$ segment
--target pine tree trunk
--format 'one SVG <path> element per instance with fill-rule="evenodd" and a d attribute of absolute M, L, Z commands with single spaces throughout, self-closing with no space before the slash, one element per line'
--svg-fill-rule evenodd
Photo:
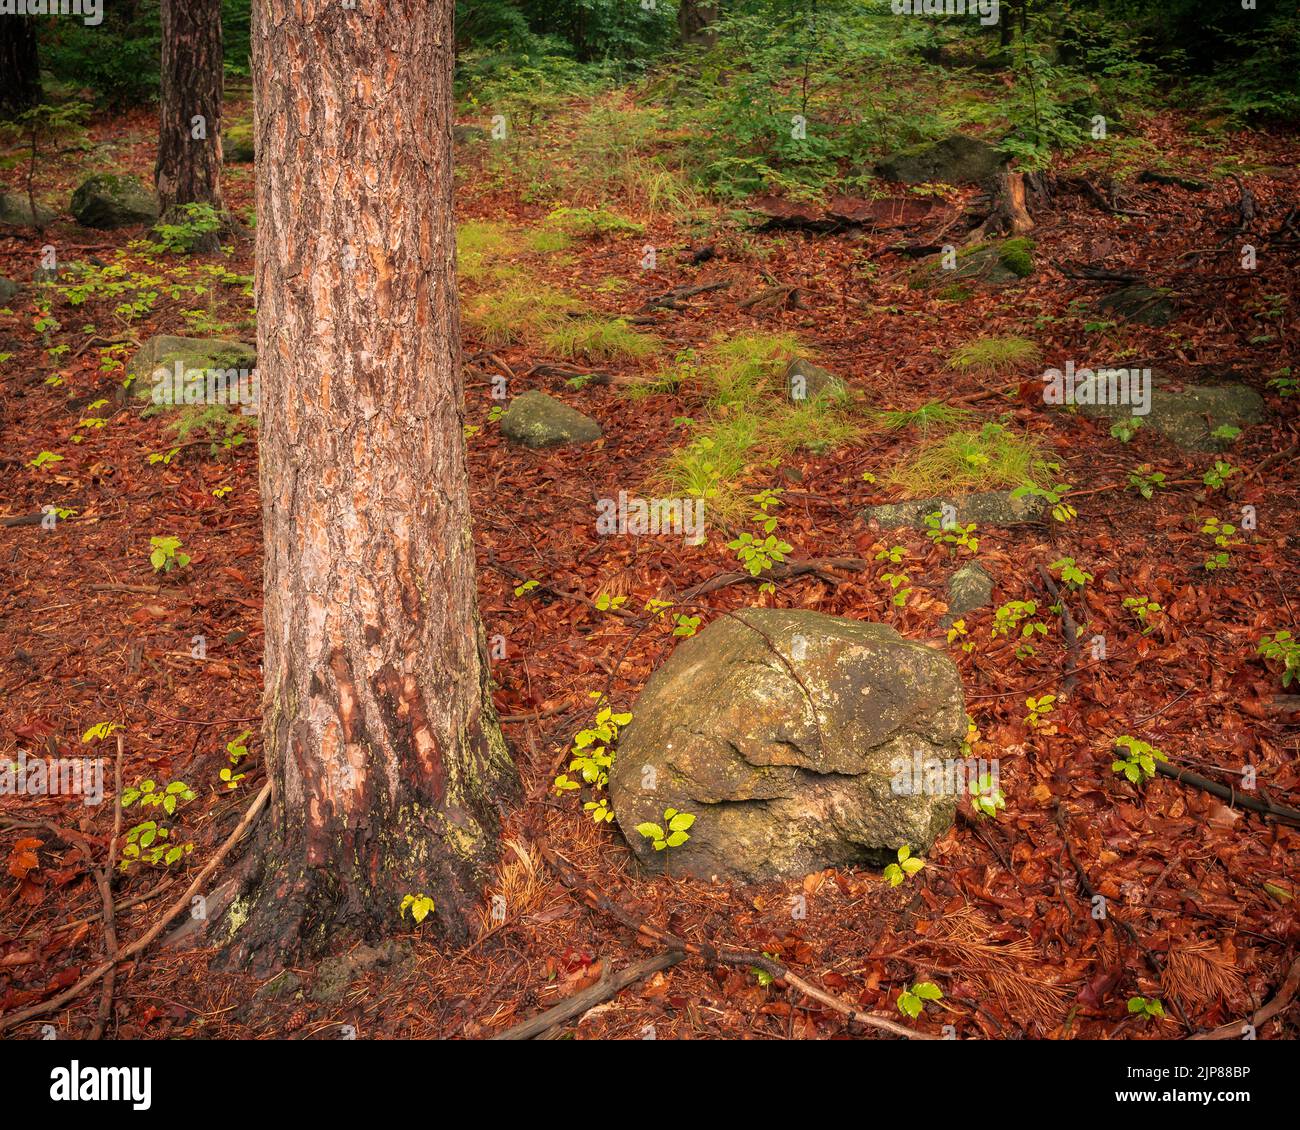
<path fill-rule="evenodd" d="M 400 927 L 400 902 L 407 893 L 433 896 L 435 928 L 452 945 L 466 942 L 496 853 L 501 804 L 515 798 L 519 782 L 491 703 L 488 664 L 478 617 L 463 421 L 452 199 L 452 0 L 399 0 L 361 12 L 333 0 L 255 0 L 253 32 L 257 149 L 257 294 L 265 569 L 264 750 L 274 787 L 271 823 L 263 836 L 262 874 L 227 960 L 264 974 L 337 934 L 375 938 Z"/>
<path fill-rule="evenodd" d="M 223 86 L 223 62 L 221 24 L 221 0 L 161 0 L 162 39 L 160 132 L 155 176 L 161 215 L 174 220 L 174 206 L 191 203 L 209 203 L 223 216 L 225 211 L 221 190 L 222 151 L 220 133 Z M 219 237 L 214 232 L 201 241 L 199 250 L 215 251 Z"/>
<path fill-rule="evenodd" d="M 33 18 L 13 15 L 0 18 L 0 92 L 0 113 L 15 114 L 38 104 L 42 95 L 38 61 L 36 27 Z"/>

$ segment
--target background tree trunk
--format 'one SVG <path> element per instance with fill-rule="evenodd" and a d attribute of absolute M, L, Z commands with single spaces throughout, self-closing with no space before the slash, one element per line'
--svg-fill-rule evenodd
<path fill-rule="evenodd" d="M 398 927 L 401 898 L 408 893 L 433 896 L 437 929 L 455 945 L 466 941 L 497 846 L 501 802 L 514 798 L 519 782 L 491 703 L 488 664 L 478 617 L 463 421 L 452 199 L 452 0 L 400 0 L 361 11 L 332 0 L 256 0 L 253 27 L 257 168 L 256 284 L 262 423 L 260 439 L 265 548 L 264 749 L 274 788 L 271 825 L 263 837 L 263 873 L 227 961 L 266 973 L 337 931 L 375 937 Z"/>
<path fill-rule="evenodd" d="M 709 26 L 717 19 L 718 7 L 716 0 L 680 0 L 678 11 L 678 23 L 680 42 L 684 45 L 703 44 L 711 46 L 716 40 L 716 32 Z"/>
<path fill-rule="evenodd" d="M 38 104 L 42 95 L 38 61 L 36 30 L 33 18 L 11 15 L 0 19 L 0 77 L 0 113 L 15 114 Z"/>
<path fill-rule="evenodd" d="M 221 190 L 222 150 L 220 132 L 223 86 L 223 61 L 221 27 L 221 0 L 161 0 L 162 33 L 160 131 L 155 177 L 161 213 L 164 217 L 178 204 L 209 203 L 223 216 L 225 211 Z M 199 250 L 215 250 L 219 239 L 214 232 L 201 245 Z M 196 125 L 195 117 L 202 117 L 201 127 Z"/>

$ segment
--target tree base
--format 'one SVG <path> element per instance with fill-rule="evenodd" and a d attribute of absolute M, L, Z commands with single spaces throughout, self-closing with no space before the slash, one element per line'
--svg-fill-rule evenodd
<path fill-rule="evenodd" d="M 346 829 L 329 830 L 348 849 L 344 854 L 354 865 L 305 866 L 302 844 L 285 843 L 266 826 L 246 861 L 240 892 L 214 930 L 215 938 L 225 940 L 211 967 L 226 970 L 247 970 L 262 980 L 299 961 L 315 961 L 332 950 L 357 942 L 377 943 L 411 926 L 411 918 L 402 916 L 402 901 L 407 894 L 428 894 L 436 905 L 427 923 L 444 943 L 455 948 L 468 944 L 477 934 L 477 916 L 497 853 L 497 813 L 490 813 L 491 825 L 474 837 L 465 837 L 462 824 L 448 834 L 445 817 L 409 810 L 407 819 L 382 819 L 378 836 L 363 837 Z"/>

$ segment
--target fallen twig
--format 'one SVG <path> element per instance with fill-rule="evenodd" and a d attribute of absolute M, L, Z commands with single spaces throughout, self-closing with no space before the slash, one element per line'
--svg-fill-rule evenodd
<path fill-rule="evenodd" d="M 1070 612 L 1058 587 L 1048 570 L 1040 563 L 1036 568 L 1054 598 L 1062 623 L 1062 633 L 1067 647 L 1068 661 L 1062 684 L 1063 695 L 1069 695 L 1078 683 L 1078 669 L 1079 629 Z"/>
<path fill-rule="evenodd" d="M 641 962 L 630 965 L 616 973 L 607 972 L 593 985 L 576 993 L 533 1018 L 492 1037 L 493 1040 L 525 1040 L 534 1038 L 618 994 L 621 990 L 651 974 L 669 968 L 685 958 L 685 953 L 669 950 Z"/>
<path fill-rule="evenodd" d="M 729 277 L 712 282 L 699 285 L 678 287 L 647 300 L 641 308 L 641 312 L 647 312 L 658 308 L 676 310 L 684 308 L 682 300 L 701 294 L 729 288 L 732 281 Z"/>
<path fill-rule="evenodd" d="M 1210 793 L 1230 803 L 1289 824 L 1300 826 L 1300 811 L 1258 800 L 1244 794 L 1230 786 L 1210 780 L 1187 769 L 1165 762 L 1156 762 L 1156 769 L 1159 774 Z"/>
<path fill-rule="evenodd" d="M 718 948 L 702 942 L 690 942 L 656 928 L 640 919 L 589 884 L 551 850 L 545 840 L 537 838 L 538 852 L 564 885 L 579 895 L 587 905 L 609 914 L 640 936 L 648 938 L 672 951 L 699 957 L 722 964 L 762 970 L 773 978 L 774 983 L 789 986 L 846 1017 L 849 1021 L 859 1023 L 911 1039 L 931 1040 L 937 1038 L 909 1028 L 892 1020 L 859 1010 L 790 972 L 783 964 L 760 953 L 729 948 Z"/>
<path fill-rule="evenodd" d="M 110 877 L 112 873 L 122 821 L 121 788 L 121 772 L 124 749 L 124 736 L 118 733 L 114 773 L 114 827 L 103 868 L 95 870 L 96 880 L 102 896 L 105 940 L 105 961 L 109 967 L 105 975 L 96 1021 L 89 1036 L 90 1041 L 99 1039 L 107 1026 L 111 1013 L 116 977 L 116 964 L 119 950 Z"/>
<path fill-rule="evenodd" d="M 36 1017 L 55 1011 L 69 1001 L 76 998 L 97 982 L 119 963 L 143 951 L 155 940 L 172 919 L 190 907 L 190 901 L 233 848 L 260 812 L 270 795 L 271 782 L 264 785 L 234 830 L 217 852 L 200 871 L 183 894 L 165 912 L 144 935 L 117 952 L 114 960 L 101 963 L 72 986 L 55 997 L 0 1019 L 0 1031 L 7 1030 Z"/>
<path fill-rule="evenodd" d="M 1248 1020 L 1224 1025 L 1210 1031 L 1192 1036 L 1192 1040 L 1213 1040 L 1236 1039 L 1242 1037 L 1244 1028 L 1248 1025 L 1257 1030 L 1266 1022 L 1286 1009 L 1290 1004 L 1300 986 L 1300 958 L 1297 958 L 1292 964 L 1282 986 L 1270 1002 L 1254 1012 Z"/>

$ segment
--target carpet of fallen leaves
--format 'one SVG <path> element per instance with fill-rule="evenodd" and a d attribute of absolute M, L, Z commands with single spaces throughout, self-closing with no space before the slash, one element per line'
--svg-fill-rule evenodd
<path fill-rule="evenodd" d="M 1247 1018 L 1278 992 L 1296 955 L 1295 885 L 1300 832 L 1163 777 L 1137 788 L 1110 771 L 1115 736 L 1136 734 L 1216 782 L 1254 766 L 1262 798 L 1300 804 L 1300 719 L 1276 705 L 1281 679 L 1255 653 L 1261 634 L 1298 625 L 1292 604 L 1300 545 L 1296 403 L 1265 384 L 1297 358 L 1296 137 L 1219 133 L 1216 148 L 1189 142 L 1188 122 L 1169 114 L 1143 125 L 1145 139 L 1211 188 L 1128 183 L 1118 215 L 1076 190 L 1035 202 L 1038 271 L 1022 285 L 946 304 L 905 285 L 912 262 L 890 247 L 944 239 L 973 193 L 948 191 L 928 209 L 897 209 L 907 227 L 751 235 L 732 227 L 688 243 L 669 217 L 643 214 L 647 234 L 583 245 L 546 277 L 610 314 L 649 318 L 668 355 L 740 329 L 794 332 L 873 404 L 898 408 L 958 397 L 991 420 L 1006 410 L 1051 446 L 1076 494 L 1077 521 L 978 531 L 996 599 L 1050 602 L 1036 568 L 1069 554 L 1096 579 L 1070 601 L 1076 619 L 1109 641 L 1104 663 L 1083 656 L 1077 686 L 1038 729 L 1026 724 L 1026 696 L 1058 693 L 1069 659 L 1057 625 L 1027 662 L 989 634 L 991 609 L 966 616 L 974 649 L 951 647 L 980 736 L 974 754 L 999 759 L 1007 808 L 991 821 L 962 812 L 916 876 L 893 888 L 875 870 L 837 870 L 752 889 L 637 875 L 615 828 L 594 826 L 571 799 L 555 800 L 549 786 L 599 689 L 623 710 L 676 642 L 667 621 L 643 625 L 643 602 L 674 597 L 735 567 L 721 528 L 696 548 L 670 537 L 596 538 L 594 500 L 638 489 L 682 438 L 674 419 L 701 410 L 686 394 L 628 399 L 617 384 L 652 367 L 613 363 L 614 384 L 576 390 L 534 368 L 550 360 L 522 346 L 489 350 L 466 333 L 466 402 L 483 621 L 506 641 L 497 697 L 529 794 L 509 820 L 495 892 L 509 910 L 463 953 L 447 953 L 409 924 L 394 959 L 363 972 L 337 1000 L 313 999 L 314 967 L 299 968 L 301 991 L 261 995 L 247 977 L 209 972 L 206 951 L 156 946 L 119 968 L 107 1036 L 335 1038 L 349 1024 L 363 1037 L 491 1036 L 649 952 L 627 928 L 577 902 L 540 860 L 537 837 L 636 916 L 690 940 L 767 952 L 855 1007 L 901 1020 L 895 1001 L 916 980 L 943 987 L 914 1026 L 967 1038 L 1171 1038 Z M 177 303 L 164 295 L 145 318 L 118 331 L 106 309 L 38 334 L 28 285 L 0 316 L 3 518 L 20 519 L 55 503 L 77 511 L 50 531 L 29 520 L 0 527 L 0 754 L 88 756 L 82 733 L 99 720 L 122 723 L 125 782 L 186 780 L 198 793 L 181 824 L 195 851 L 170 872 L 138 867 L 116 880 L 118 944 L 141 935 L 224 840 L 260 785 L 261 530 L 254 442 L 214 456 L 197 444 L 164 465 L 162 421 L 112 403 L 105 428 L 78 428 L 87 404 L 113 395 L 121 374 L 101 368 L 97 346 L 184 331 Z M 1187 455 L 1145 430 L 1125 446 L 1096 421 L 1043 407 L 1035 371 L 1009 396 L 945 367 L 954 346 L 989 333 L 1019 333 L 1040 343 L 1050 364 L 1090 356 L 1077 306 L 1107 289 L 1060 272 L 1066 262 L 1100 263 L 1177 291 L 1181 312 L 1169 330 L 1125 327 L 1125 345 L 1182 381 L 1228 369 L 1267 397 L 1268 421 L 1243 433 L 1229 459 L 1241 469 L 1218 493 L 1198 485 L 1213 457 Z M 766 603 L 880 621 L 940 648 L 945 580 L 960 563 L 916 533 L 869 529 L 858 511 L 889 496 L 862 476 L 889 468 L 916 442 L 905 430 L 819 457 L 805 453 L 753 485 L 785 487 L 780 530 L 799 558 L 866 557 L 866 571 L 829 570 L 780 582 L 772 595 L 738 582 L 699 598 L 718 611 Z M 100 893 L 91 871 L 112 836 L 112 804 L 2 797 L 0 833 L 0 1016 L 54 996 L 103 959 Z M 839 1015 L 740 969 L 692 958 L 631 987 L 560 1030 L 581 1038 L 834 1037 L 860 1033 Z M 534 453 L 508 445 L 488 418 L 492 375 L 557 394 L 605 426 L 599 445 Z M 142 234 L 77 229 L 66 212 L 46 233 L 3 229 L 0 273 L 26 283 L 46 242 L 66 260 L 108 255 Z M 97 121 L 94 152 L 151 179 L 155 123 L 144 113 Z M 458 216 L 525 225 L 546 215 L 478 175 L 481 152 L 467 153 Z M 1198 515 L 1233 521 L 1249 503 L 1259 516 L 1228 570 L 1207 574 Z M 17 1034 L 87 1035 L 100 998 L 98 987 Z M 875 548 L 905 544 L 916 592 L 906 608 L 892 607 Z M 153 574 L 148 538 L 177 535 L 193 561 L 179 581 Z M 70 192 L 87 171 L 84 154 L 66 153 L 41 163 L 42 190 Z M 1209 170 L 1226 156 L 1239 159 L 1260 215 L 1240 236 L 1237 187 Z M 1129 470 L 1144 461 L 1185 484 L 1144 499 L 1125 487 Z M 732 285 L 647 314 L 647 298 L 726 277 Z M 240 787 L 225 791 L 226 742 L 252 729 Z M 1156 630 L 1144 635 L 1120 604 L 1142 594 L 1164 605 Z M 252 167 L 230 167 L 225 192 L 237 212 L 252 203 Z M 218 299 L 217 315 L 237 325 L 252 304 L 234 288 Z M 1260 1038 L 1295 1038 L 1295 1008 L 1264 1023 Z M 1128 997 L 1162 999 L 1163 1021 L 1131 1017 Z M 797 288 L 777 303 L 743 304 L 770 282 Z M 628 594 L 626 617 L 595 608 L 599 593 Z M 252 241 L 241 240 L 223 262 L 251 273 Z M 1238 269 L 1238 246 L 1249 237 L 1259 250 L 1257 270 Z M 642 243 L 661 248 L 656 270 L 639 269 Z M 27 465 L 43 449 L 65 457 L 41 469 Z M 1090 891 L 1106 896 L 1111 914 L 1095 919 Z M 705 242 L 717 253 L 698 267 L 686 261 Z M 620 291 L 594 285 L 611 274 L 627 280 Z M 195 635 L 207 638 L 206 659 L 190 656 Z M 524 577 L 543 586 L 517 598 Z"/>

